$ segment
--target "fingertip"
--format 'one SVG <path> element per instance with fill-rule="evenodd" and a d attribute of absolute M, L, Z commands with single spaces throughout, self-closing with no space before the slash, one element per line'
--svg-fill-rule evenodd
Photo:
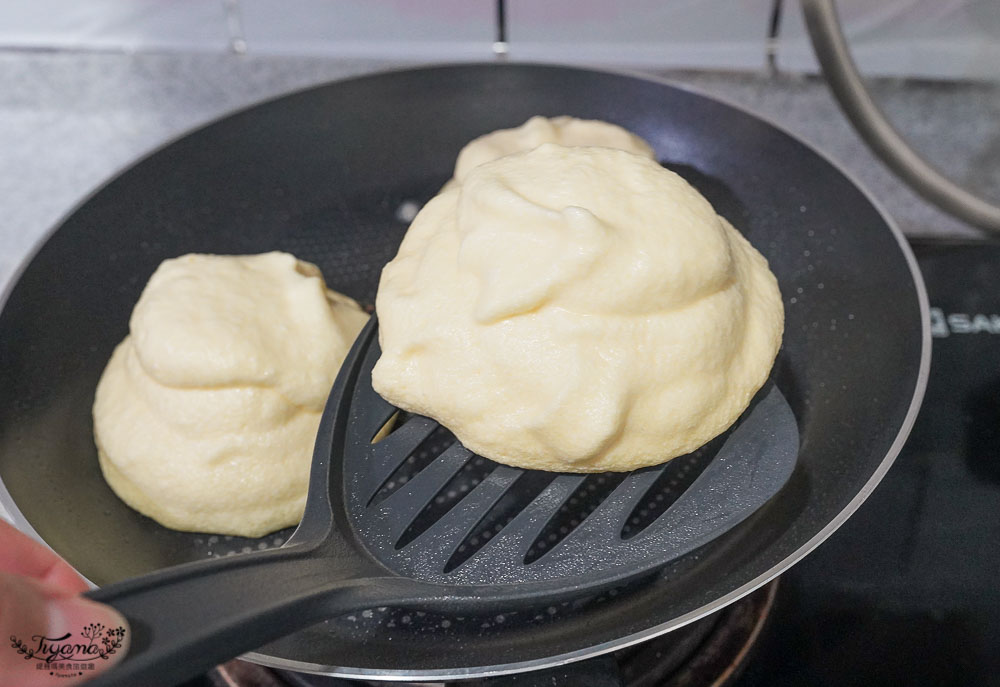
<path fill-rule="evenodd" d="M 128 654 L 131 637 L 130 627 L 124 617 L 113 608 L 76 595 L 70 596 L 52 584 L 16 575 L 0 573 L 0 635 L 10 639 L 11 650 L 0 652 L 0 687 L 73 687 L 114 666 Z"/>
<path fill-rule="evenodd" d="M 62 596 L 70 596 L 82 593 L 88 591 L 90 587 L 86 581 L 72 568 L 67 564 L 60 562 L 50 569 L 41 580 L 47 587 L 60 590 Z"/>

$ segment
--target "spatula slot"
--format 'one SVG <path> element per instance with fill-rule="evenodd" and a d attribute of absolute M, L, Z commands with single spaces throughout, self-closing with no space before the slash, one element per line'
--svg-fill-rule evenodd
<path fill-rule="evenodd" d="M 557 477 L 555 473 L 536 471 L 524 471 L 513 486 L 503 494 L 500 498 L 484 515 L 461 542 L 446 564 L 443 572 L 448 573 L 460 566 L 479 551 L 489 542 L 491 538 L 497 535 L 526 507 Z M 486 460 L 478 456 L 478 460 Z M 485 461 L 495 466 L 491 461 Z"/>
<path fill-rule="evenodd" d="M 410 479 L 426 467 L 445 451 L 455 440 L 454 436 L 444 427 L 437 425 L 427 435 L 388 476 L 371 498 L 370 505 L 376 505 L 390 496 Z M 377 444 L 373 444 L 373 449 L 385 447 L 390 443 L 398 432 L 404 431 L 410 423 L 423 421 L 422 417 L 410 420 L 402 417 L 399 422 L 399 428 L 390 434 Z"/>
<path fill-rule="evenodd" d="M 689 454 L 675 458 L 665 465 L 662 473 L 641 498 L 626 518 L 620 536 L 626 540 L 640 533 L 661 515 L 686 491 L 712 460 L 724 443 L 728 434 L 724 434 L 695 451 Z"/>
<path fill-rule="evenodd" d="M 532 543 L 524 559 L 524 564 L 529 565 L 540 558 L 580 525 L 625 479 L 629 473 L 601 473 L 588 476 L 576 489 L 570 497 L 553 516 Z"/>
<path fill-rule="evenodd" d="M 371 444 L 376 444 L 384 439 L 399 426 L 401 425 L 400 418 L 403 413 L 397 410 L 391 414 L 385 422 L 381 426 L 371 439 Z"/>
<path fill-rule="evenodd" d="M 418 537 L 463 500 L 472 490 L 496 468 L 496 464 L 474 454 L 463 466 L 429 501 L 425 507 L 417 514 L 396 543 L 397 550 L 403 548 Z M 455 442 L 453 435 L 451 440 Z"/>

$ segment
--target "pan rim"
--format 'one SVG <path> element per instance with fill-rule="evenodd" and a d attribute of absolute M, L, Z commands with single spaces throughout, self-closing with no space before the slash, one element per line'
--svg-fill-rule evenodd
<path fill-rule="evenodd" d="M 911 431 L 923 399 L 928 379 L 931 350 L 929 302 L 924 282 L 915 257 L 904 235 L 878 199 L 848 170 L 822 150 L 771 119 L 725 97 L 707 93 L 702 89 L 643 72 L 553 63 L 511 61 L 501 66 L 571 70 L 631 78 L 677 89 L 721 104 L 750 116 L 779 131 L 817 155 L 858 189 L 875 210 L 895 238 L 910 271 L 919 304 L 922 329 L 920 363 L 907 412 L 893 441 L 880 464 L 851 501 L 813 537 L 766 572 L 708 604 L 671 620 L 611 641 L 549 657 L 487 666 L 428 670 L 381 670 L 332 666 L 278 658 L 256 652 L 246 653 L 239 658 L 261 665 L 279 669 L 359 679 L 376 679 L 386 681 L 453 680 L 504 675 L 560 666 L 601 655 L 651 639 L 694 622 L 723 608 L 763 586 L 798 562 L 824 541 L 852 515 L 870 495 L 896 459 Z M 233 116 L 271 102 L 339 83 L 389 74 L 497 65 L 492 62 L 465 62 L 461 63 L 425 63 L 381 69 L 293 90 L 240 107 L 187 129 L 126 163 L 83 197 L 56 221 L 34 244 L 19 263 L 0 292 L 0 311 L 41 249 L 69 219 L 108 185 L 140 163 L 197 131 Z M 16 527 L 53 551 L 38 534 L 13 500 L 0 477 L 0 503 L 7 511 Z M 97 586 L 87 579 L 92 589 Z"/>

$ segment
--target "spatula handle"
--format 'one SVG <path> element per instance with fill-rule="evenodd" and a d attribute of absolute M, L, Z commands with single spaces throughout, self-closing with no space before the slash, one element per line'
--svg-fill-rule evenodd
<path fill-rule="evenodd" d="M 88 592 L 89 598 L 113 606 L 126 617 L 130 625 L 125 641 L 130 644 L 125 661 L 87 684 L 91 687 L 173 686 L 235 656 L 257 648 L 277 638 L 342 613 L 392 602 L 398 580 L 364 577 L 364 571 L 345 567 L 343 562 L 310 556 L 310 546 L 300 545 L 186 564 Z"/>

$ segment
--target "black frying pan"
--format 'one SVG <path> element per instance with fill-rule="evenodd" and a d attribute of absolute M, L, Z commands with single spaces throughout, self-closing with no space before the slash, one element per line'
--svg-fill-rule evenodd
<path fill-rule="evenodd" d="M 697 186 L 768 258 L 786 297 L 787 334 L 772 377 L 795 411 L 801 439 L 798 467 L 786 487 L 757 513 L 715 541 L 671 564 L 658 575 L 611 595 L 489 618 L 453 618 L 385 609 L 332 620 L 267 646 L 251 657 L 272 665 L 348 675 L 459 677 L 529 669 L 599 653 L 672 629 L 736 599 L 781 572 L 832 532 L 868 495 L 895 456 L 914 418 L 925 381 L 929 347 L 923 287 L 906 245 L 869 198 L 827 160 L 797 140 L 744 112 L 698 95 L 645 79 L 558 67 L 495 65 L 450 67 L 391 73 L 340 82 L 273 101 L 220 121 L 167 146 L 113 180 L 73 213 L 26 266 L 0 314 L 0 469 L 5 501 L 16 517 L 98 585 L 185 561 L 279 544 L 289 532 L 253 541 L 167 531 L 123 505 L 102 481 L 97 465 L 89 418 L 94 386 L 115 344 L 126 334 L 128 315 L 147 277 L 161 260 L 186 252 L 247 253 L 282 248 L 320 265 L 332 287 L 370 304 L 381 265 L 391 257 L 405 229 L 396 212 L 405 201 L 424 202 L 447 179 L 460 146 L 481 133 L 518 124 L 534 114 L 568 114 L 617 122 L 651 141 L 662 161 Z"/>

